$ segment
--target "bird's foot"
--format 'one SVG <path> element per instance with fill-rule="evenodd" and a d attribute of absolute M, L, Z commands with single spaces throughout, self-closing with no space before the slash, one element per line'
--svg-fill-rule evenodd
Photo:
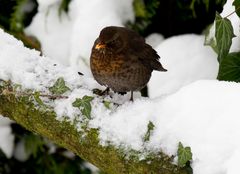
<path fill-rule="evenodd" d="M 133 98 L 133 91 L 131 91 L 131 94 L 130 101 L 134 102 L 132 101 L 134 101 Z"/>
<path fill-rule="evenodd" d="M 100 96 L 108 95 L 109 93 L 110 88 L 109 90 L 108 86 L 105 90 L 95 89 L 93 89 L 93 93 Z"/>

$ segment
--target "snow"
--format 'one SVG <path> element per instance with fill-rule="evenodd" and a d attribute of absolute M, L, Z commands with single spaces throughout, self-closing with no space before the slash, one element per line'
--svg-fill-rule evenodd
<path fill-rule="evenodd" d="M 16 40 L 11 36 L 7 36 L 1 29 L 0 32 L 1 36 L 0 43 L 0 51 L 1 49 L 0 55 L 1 59 L 0 60 L 0 73 L 1 79 L 6 80 L 10 79 L 16 83 L 21 84 L 23 88 L 35 89 L 42 91 L 48 91 L 48 87 L 52 86 L 60 75 L 62 77 L 66 80 L 67 86 L 70 82 L 69 87 L 77 86 L 81 86 L 86 88 L 91 85 L 97 87 L 97 83 L 91 78 L 83 78 L 77 74 L 78 71 L 79 70 L 73 67 L 69 67 L 63 68 L 63 66 L 56 61 L 52 61 L 45 57 L 41 57 L 39 52 L 34 50 L 30 50 L 26 48 L 23 48 L 22 42 Z M 8 61 L 5 57 L 9 57 Z M 11 56 L 15 59 L 10 59 Z"/>
<path fill-rule="evenodd" d="M 13 152 L 14 139 L 14 135 L 12 135 L 11 128 L 9 125 L 1 125 L 0 128 L 0 148 L 6 156 L 6 157 L 10 158 L 12 156 Z"/>
<path fill-rule="evenodd" d="M 68 14 L 63 13 L 59 18 L 58 9 L 59 5 L 58 0 L 47 1 L 45 0 L 38 0 L 39 6 L 38 12 L 30 26 L 25 30 L 27 34 L 35 36 L 40 40 L 42 48 L 43 54 L 51 58 L 59 61 L 63 64 L 68 65 L 77 66 L 83 74 L 91 76 L 89 69 L 89 60 L 91 48 L 95 40 L 99 34 L 102 28 L 109 25 L 122 26 L 129 21 L 133 21 L 134 15 L 132 4 L 132 0 L 123 0 L 119 1 L 111 0 L 92 0 L 88 3 L 84 0 L 75 0 L 71 1 Z"/>
<path fill-rule="evenodd" d="M 193 160 L 192 165 L 194 174 L 213 174 L 224 173 L 229 174 L 237 170 L 234 165 L 239 158 L 235 153 L 238 154 L 240 143 L 240 120 L 238 112 L 238 105 L 240 98 L 240 84 L 231 82 L 222 82 L 215 80 L 207 80 L 197 81 L 183 87 L 176 92 L 153 99 L 139 98 L 132 103 L 126 97 L 115 94 L 115 98 L 121 99 L 124 104 L 118 107 L 111 105 L 111 109 L 108 109 L 103 105 L 102 100 L 114 101 L 110 97 L 104 98 L 93 95 L 91 88 L 99 87 L 91 78 L 77 75 L 77 69 L 61 66 L 62 65 L 53 66 L 56 62 L 45 57 L 40 57 L 38 52 L 24 48 L 21 42 L 16 40 L 11 36 L 0 30 L 0 70 L 1 68 L 0 78 L 5 80 L 10 79 L 15 83 L 22 84 L 22 89 L 26 88 L 42 90 L 48 92 L 47 87 L 51 86 L 57 77 L 63 76 L 67 84 L 72 90 L 65 94 L 70 98 L 64 99 L 56 100 L 53 106 L 58 113 L 58 119 L 62 119 L 60 114 L 68 115 L 70 121 L 76 117 L 82 118 L 80 111 L 74 109 L 71 105 L 75 98 L 85 95 L 96 96 L 92 103 L 92 118 L 89 123 L 89 127 L 94 128 L 99 128 L 99 135 L 102 145 L 112 144 L 116 146 L 120 146 L 126 150 L 131 149 L 142 151 L 146 149 L 153 151 L 161 150 L 169 155 L 176 155 L 178 141 L 181 141 L 184 146 L 190 146 L 193 154 Z M 143 138 L 147 131 L 147 126 L 150 120 L 155 126 L 149 142 L 143 142 Z M 185 61 L 186 65 L 191 62 Z"/>
<path fill-rule="evenodd" d="M 99 174 L 99 169 L 90 163 L 86 162 L 84 162 L 84 167 L 91 170 L 92 174 Z"/>
<path fill-rule="evenodd" d="M 7 118 L 3 117 L 0 114 L 0 148 L 6 156 L 6 157 L 10 158 L 12 156 L 13 152 L 14 136 L 11 132 L 11 129 L 10 124 L 13 122 Z"/>
<path fill-rule="evenodd" d="M 192 148 L 193 158 L 193 166 L 194 174 L 217 174 L 227 170 L 226 166 L 220 165 L 225 163 L 234 155 L 234 151 L 239 148 L 240 144 L 239 135 L 240 137 L 240 121 L 238 109 L 240 85 L 238 83 L 222 82 L 214 80 L 206 80 L 204 81 L 198 81 L 182 88 L 177 92 L 171 95 L 153 100 L 138 100 L 132 104 L 127 103 L 116 112 L 107 116 L 100 114 L 90 123 L 100 126 L 100 138 L 105 142 L 110 139 L 114 145 L 127 145 L 136 150 L 143 150 L 144 146 L 142 139 L 147 130 L 147 125 L 150 120 L 156 125 L 154 131 L 149 143 L 146 144 L 148 148 L 154 150 L 161 150 L 170 155 L 176 155 L 178 141 Z"/>
<path fill-rule="evenodd" d="M 57 3 L 58 2 L 60 2 L 60 0 L 38 0 L 37 3 L 38 1 L 39 7 L 40 9 L 47 8 L 50 6 L 51 6 Z"/>
<path fill-rule="evenodd" d="M 82 131 L 80 122 L 86 120 L 77 108 L 72 107 L 72 102 L 86 95 L 95 96 L 91 103 L 92 107 L 91 118 L 88 124 L 89 128 L 98 128 L 100 142 L 103 146 L 111 144 L 124 149 L 127 154 L 130 149 L 146 152 L 145 150 L 155 152 L 161 150 L 166 154 L 176 156 L 178 143 L 182 142 L 184 146 L 190 146 L 193 154 L 192 166 L 194 174 L 234 174 L 239 173 L 238 165 L 240 158 L 240 120 L 239 113 L 240 83 L 217 81 L 216 79 L 218 69 L 217 56 L 211 48 L 202 46 L 205 38 L 201 35 L 188 34 L 170 38 L 163 41 L 161 35 L 152 35 L 146 39 L 158 52 L 161 57 L 161 62 L 168 72 L 154 72 L 149 85 L 149 92 L 151 99 L 142 97 L 135 93 L 135 102 L 129 102 L 129 94 L 123 96 L 118 94 L 110 93 L 111 97 L 101 97 L 93 94 L 92 89 L 96 88 L 103 89 L 91 76 L 88 66 L 88 60 L 92 44 L 102 27 L 106 25 L 123 25 L 126 21 L 134 19 L 131 5 L 132 1 L 94 0 L 88 3 L 78 0 L 72 0 L 69 15 L 63 14 L 59 21 L 58 12 L 59 0 L 40 1 L 39 11 L 30 27 L 25 31 L 38 37 L 42 44 L 45 57 L 40 56 L 39 52 L 25 48 L 21 42 L 0 30 L 0 79 L 9 80 L 22 86 L 22 90 L 27 89 L 37 90 L 45 94 L 49 94 L 48 88 L 53 85 L 57 78 L 63 77 L 67 85 L 71 90 L 66 92 L 67 99 L 58 99 L 52 102 L 45 98 L 41 98 L 52 106 L 57 114 L 57 119 L 61 121 L 65 118 L 71 122 L 80 121 L 76 126 L 78 131 Z M 8 123 L 0 128 L 1 137 L 0 146 L 9 157 L 12 155 L 13 138 Z M 147 130 L 147 126 L 150 121 L 155 125 L 149 141 L 145 142 L 143 140 Z M 233 23 L 235 35 L 239 36 L 239 19 L 231 15 L 230 19 Z M 225 16 L 233 11 L 232 1 L 228 0 L 221 15 Z M 233 40 L 232 51 L 237 50 L 239 46 L 238 37 Z M 20 143 L 18 151 L 13 154 L 21 159 L 22 155 Z M 111 101 L 110 110 L 104 106 L 103 101 Z M 77 71 L 83 72 L 85 76 L 78 76 Z M 102 6 L 103 2 L 107 4 L 104 9 Z M 118 102 L 119 106 L 112 104 Z M 93 16 L 89 15 L 94 10 Z M 52 9 L 47 13 L 48 8 Z"/>
<path fill-rule="evenodd" d="M 147 43 L 153 47 L 155 50 L 155 46 L 156 47 L 161 43 L 164 41 L 164 36 L 158 33 L 153 33 L 149 35 L 145 38 L 146 43 Z"/>
<path fill-rule="evenodd" d="M 239 172 L 239 168 L 238 164 L 240 160 L 240 149 L 238 148 L 237 147 L 233 154 L 231 158 L 224 164 L 226 166 L 227 170 L 227 174 L 235 174 Z"/>
<path fill-rule="evenodd" d="M 216 79 L 219 65 L 217 61 L 217 54 L 209 47 L 203 46 L 204 40 L 204 35 L 187 34 L 169 38 L 163 41 L 156 49 L 161 58 L 160 57 L 160 61 L 164 67 L 169 71 L 161 73 L 157 71 L 153 71 L 152 76 L 148 85 L 149 96 L 152 98 L 157 97 L 163 95 L 169 94 L 176 91 L 182 87 L 193 82 L 197 80 L 206 79 Z"/>
<path fill-rule="evenodd" d="M 6 126 L 11 125 L 9 124 L 13 122 L 12 121 L 6 117 L 2 117 L 0 114 L 0 126 Z"/>
<path fill-rule="evenodd" d="M 158 119 L 154 122 L 157 126 L 152 138 L 150 145 L 154 148 L 157 144 L 170 153 L 176 151 L 176 144 L 179 140 L 185 145 L 192 147 L 193 157 L 193 166 L 194 174 L 222 173 L 227 169 L 222 165 L 234 154 L 234 150 L 240 146 L 238 138 L 240 133 L 239 130 L 240 121 L 237 109 L 240 86 L 238 83 L 222 82 L 211 80 L 213 81 L 198 81 L 182 88 L 177 92 L 165 98 L 162 102 L 157 105 L 156 110 Z"/>
<path fill-rule="evenodd" d="M 70 20 L 69 20 L 67 15 L 63 12 L 61 16 L 61 21 L 58 15 L 58 4 L 53 4 L 49 7 L 50 9 L 46 8 L 44 5 L 40 5 L 38 8 L 39 11 L 33 20 L 30 27 L 25 30 L 28 35 L 32 35 L 36 37 L 40 41 L 43 54 L 55 59 L 59 61 L 63 64 L 68 65 L 69 63 L 69 59 L 70 39 L 70 35 L 69 33 L 72 25 Z"/>
<path fill-rule="evenodd" d="M 13 156 L 15 156 L 13 157 L 19 161 L 24 162 L 28 159 L 29 159 L 30 153 L 27 153 L 25 147 L 25 142 L 26 141 L 22 140 L 18 142 L 15 147 Z"/>

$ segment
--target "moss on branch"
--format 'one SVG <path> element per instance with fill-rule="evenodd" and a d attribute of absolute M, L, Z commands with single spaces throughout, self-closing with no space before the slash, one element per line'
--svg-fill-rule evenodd
<path fill-rule="evenodd" d="M 171 163 L 172 158 L 167 156 L 162 153 L 149 155 L 145 160 L 139 160 L 136 154 L 141 152 L 136 152 L 130 153 L 129 157 L 126 159 L 126 155 L 122 150 L 110 145 L 108 146 L 103 146 L 99 145 L 98 134 L 98 130 L 94 129 L 87 129 L 82 132 L 77 131 L 74 125 L 67 121 L 58 121 L 56 118 L 56 114 L 52 108 L 48 107 L 37 106 L 36 103 L 31 95 L 17 95 L 12 92 L 8 92 L 9 90 L 13 90 L 11 83 L 1 82 L 0 85 L 0 114 L 10 118 L 27 129 L 51 140 L 57 144 L 62 146 L 72 151 L 82 158 L 90 162 L 109 174 L 187 174 L 188 172 L 186 168 L 180 168 Z"/>

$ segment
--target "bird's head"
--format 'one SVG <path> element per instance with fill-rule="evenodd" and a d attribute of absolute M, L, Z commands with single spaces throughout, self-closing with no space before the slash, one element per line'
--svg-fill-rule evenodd
<path fill-rule="evenodd" d="M 120 32 L 118 31 L 117 30 L 118 27 L 116 27 L 110 26 L 112 27 L 107 27 L 103 29 L 101 31 L 96 43 L 95 48 L 95 49 L 100 50 L 104 49 L 105 50 L 114 51 L 112 52 L 117 52 L 121 51 L 124 47 L 124 45 L 122 37 Z"/>

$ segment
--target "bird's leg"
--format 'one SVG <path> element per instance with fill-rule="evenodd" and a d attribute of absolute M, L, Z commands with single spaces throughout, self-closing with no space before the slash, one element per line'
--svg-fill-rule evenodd
<path fill-rule="evenodd" d="M 131 94 L 130 101 L 134 102 L 133 101 L 133 91 L 131 91 Z"/>
<path fill-rule="evenodd" d="M 100 95 L 108 95 L 110 90 L 110 88 L 108 87 L 103 91 L 102 91 Z"/>
<path fill-rule="evenodd" d="M 97 89 L 93 89 L 93 93 L 100 96 L 107 95 L 109 94 L 109 90 L 110 90 L 108 86 L 106 89 L 102 91 L 103 90 Z"/>

